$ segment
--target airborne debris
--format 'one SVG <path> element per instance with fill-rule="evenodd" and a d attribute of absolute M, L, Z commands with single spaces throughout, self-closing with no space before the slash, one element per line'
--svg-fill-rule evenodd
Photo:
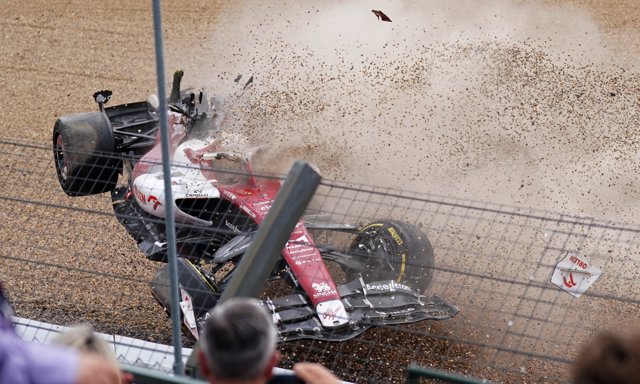
<path fill-rule="evenodd" d="M 243 87 L 243 90 L 247 88 L 249 85 L 253 83 L 253 78 L 255 77 L 251 76 L 247 81 Z"/>
<path fill-rule="evenodd" d="M 391 19 L 385 14 L 380 10 L 372 10 L 372 11 L 376 16 L 379 20 L 387 22 L 391 22 Z"/>

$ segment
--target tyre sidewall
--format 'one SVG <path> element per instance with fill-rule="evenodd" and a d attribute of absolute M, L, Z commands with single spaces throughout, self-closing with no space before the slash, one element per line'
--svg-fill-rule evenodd
<path fill-rule="evenodd" d="M 383 237 L 390 249 L 389 253 L 392 259 L 395 271 L 391 271 L 367 273 L 368 271 L 356 271 L 350 270 L 346 271 L 348 279 L 354 277 L 357 273 L 361 272 L 366 282 L 376 279 L 391 279 L 399 283 L 407 284 L 413 288 L 422 291 L 427 289 L 433 278 L 434 257 L 432 247 L 426 236 L 415 226 L 405 223 L 386 220 L 370 223 L 359 230 L 350 247 L 351 253 L 358 249 L 359 245 L 372 230 L 376 231 L 375 238 Z M 379 260 L 375 261 L 371 265 L 380 264 Z"/>
<path fill-rule="evenodd" d="M 53 132 L 53 147 L 56 170 L 61 187 L 70 196 L 81 196 L 101 193 L 114 190 L 122 165 L 122 161 L 115 153 L 115 141 L 112 128 L 107 116 L 100 112 L 90 112 L 63 116 L 56 120 Z M 67 178 L 63 178 L 58 164 L 57 145 L 58 136 L 62 139 L 64 160 L 67 168 Z"/>

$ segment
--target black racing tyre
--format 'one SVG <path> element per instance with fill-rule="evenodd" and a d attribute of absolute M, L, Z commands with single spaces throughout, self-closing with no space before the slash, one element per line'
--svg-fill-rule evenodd
<path fill-rule="evenodd" d="M 209 310 L 215 306 L 220 296 L 217 286 L 208 278 L 202 272 L 199 268 L 188 260 L 183 258 L 177 258 L 177 267 L 179 284 L 182 289 L 187 292 L 191 299 L 196 319 L 206 314 Z M 160 304 L 164 307 L 168 314 L 170 314 L 171 303 L 170 286 L 169 264 L 166 264 L 160 268 L 152 280 L 150 284 L 153 295 Z"/>
<path fill-rule="evenodd" d="M 391 280 L 407 285 L 413 289 L 423 292 L 427 289 L 433 278 L 434 258 L 433 249 L 426 235 L 416 227 L 406 223 L 391 221 L 379 221 L 367 225 L 359 229 L 349 248 L 349 254 L 362 259 L 366 262 L 366 268 L 362 270 L 349 269 L 345 270 L 348 279 L 354 279 L 360 272 L 365 282 L 384 280 Z"/>
<path fill-rule="evenodd" d="M 102 193 L 113 190 L 116 185 L 118 176 L 122 169 L 122 160 L 115 152 L 115 141 L 112 128 L 109 119 L 103 112 L 90 112 L 69 115 L 58 118 L 55 123 L 53 131 L 53 142 L 54 162 L 60 184 L 65 193 L 70 196 L 83 196 Z"/>

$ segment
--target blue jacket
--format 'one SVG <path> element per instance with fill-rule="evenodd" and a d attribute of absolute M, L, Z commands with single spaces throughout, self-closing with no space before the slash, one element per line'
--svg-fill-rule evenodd
<path fill-rule="evenodd" d="M 0 384 L 75 384 L 79 361 L 77 353 L 72 350 L 41 344 L 29 343 L 21 339 L 16 333 L 12 321 L 12 311 L 6 299 L 2 294 L 2 289 L 0 285 Z"/>

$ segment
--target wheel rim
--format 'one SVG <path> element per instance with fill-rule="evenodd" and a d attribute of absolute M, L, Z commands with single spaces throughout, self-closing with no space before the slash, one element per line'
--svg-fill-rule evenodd
<path fill-rule="evenodd" d="M 379 234 L 379 230 L 374 230 L 364 236 L 367 241 L 363 241 L 363 248 L 369 256 L 369 272 L 371 276 L 377 279 L 386 278 L 391 276 L 395 280 L 398 276 L 398 271 L 395 265 L 401 261 L 397 259 L 392 244 Z"/>
<path fill-rule="evenodd" d="M 64 152 L 64 144 L 61 135 L 57 135 L 56 142 L 56 147 L 54 152 L 55 156 L 56 167 L 58 171 L 58 175 L 63 183 L 66 183 L 68 178 L 68 167 L 66 159 Z"/>

